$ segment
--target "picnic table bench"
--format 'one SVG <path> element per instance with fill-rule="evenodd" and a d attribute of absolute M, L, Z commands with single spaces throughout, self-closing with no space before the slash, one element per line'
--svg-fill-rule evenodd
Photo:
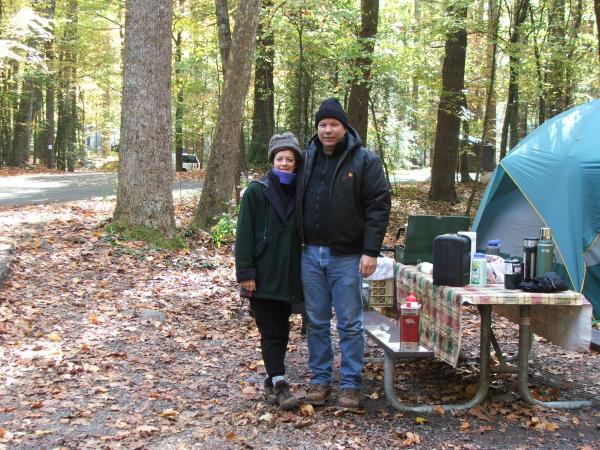
<path fill-rule="evenodd" d="M 400 298 L 409 291 L 415 291 L 423 304 L 421 348 L 417 351 L 402 351 L 399 344 L 400 332 L 399 325 L 371 308 L 363 312 L 365 334 L 384 350 L 384 383 L 387 400 L 391 406 L 400 411 L 422 413 L 433 412 L 435 405 L 411 405 L 401 402 L 394 389 L 395 362 L 403 359 L 435 357 L 456 366 L 461 344 L 462 328 L 461 324 L 462 306 L 467 303 L 478 307 L 480 318 L 479 375 L 478 389 L 472 399 L 464 403 L 438 405 L 447 410 L 468 409 L 483 402 L 487 395 L 490 382 L 490 344 L 493 343 L 502 365 L 495 372 L 513 371 L 518 374 L 518 389 L 522 399 L 537 405 L 555 408 L 575 408 L 592 405 L 591 401 L 582 400 L 543 402 L 532 397 L 528 385 L 530 348 L 533 331 L 568 349 L 589 348 L 590 335 L 581 332 L 583 324 L 589 324 L 591 306 L 581 294 L 569 291 L 552 294 L 537 294 L 505 289 L 491 285 L 481 288 L 470 286 L 460 287 L 434 286 L 430 276 L 420 273 L 413 267 L 397 263 L 395 270 L 396 288 L 393 293 Z M 518 367 L 509 367 L 504 362 L 498 345 L 493 337 L 492 326 L 492 306 L 499 312 L 519 324 Z M 548 323 L 561 325 L 552 327 L 541 326 Z M 556 328 L 562 329 L 560 334 L 556 334 Z"/>

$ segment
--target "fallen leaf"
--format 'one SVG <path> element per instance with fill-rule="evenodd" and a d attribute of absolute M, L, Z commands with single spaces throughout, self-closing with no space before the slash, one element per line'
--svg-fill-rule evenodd
<path fill-rule="evenodd" d="M 460 428 L 461 431 L 465 431 L 469 429 L 470 427 L 470 422 L 466 420 L 461 423 Z"/>
<path fill-rule="evenodd" d="M 38 402 L 34 402 L 30 405 L 31 409 L 39 409 L 43 407 L 44 405 L 43 401 L 36 401 Z"/>
<path fill-rule="evenodd" d="M 572 416 L 572 421 L 573 425 L 578 426 L 580 425 L 580 421 L 579 418 L 574 416 L 573 418 Z"/>
<path fill-rule="evenodd" d="M 314 410 L 313 405 L 307 403 L 303 403 L 300 407 L 300 410 L 303 416 L 308 417 L 310 417 L 314 415 Z"/>
<path fill-rule="evenodd" d="M 143 438 L 144 437 L 148 437 L 158 432 L 160 430 L 157 427 L 144 425 L 145 426 L 138 426 L 137 430 Z"/>
<path fill-rule="evenodd" d="M 445 410 L 443 406 L 439 405 L 435 405 L 434 407 L 433 405 L 432 411 L 435 413 L 442 415 L 445 413 Z"/>
<path fill-rule="evenodd" d="M 48 339 L 49 339 L 54 342 L 59 342 L 61 339 L 60 335 L 56 332 L 53 332 L 48 335 Z"/>
<path fill-rule="evenodd" d="M 260 422 L 261 421 L 270 421 L 273 417 L 271 413 L 266 413 L 259 417 Z"/>
<path fill-rule="evenodd" d="M 429 421 L 425 418 L 420 416 L 418 416 L 415 418 L 415 422 L 418 424 L 422 424 L 427 422 Z"/>
<path fill-rule="evenodd" d="M 546 430 L 552 432 L 553 432 L 559 429 L 559 425 L 552 422 L 545 422 L 544 425 Z"/>
<path fill-rule="evenodd" d="M 228 441 L 231 441 L 235 439 L 235 433 L 233 432 L 228 432 L 227 434 L 226 432 L 226 437 Z"/>
<path fill-rule="evenodd" d="M 53 432 L 54 434 L 54 430 L 36 430 L 34 434 L 36 435 L 34 436 L 40 437 L 52 434 Z"/>
<path fill-rule="evenodd" d="M 166 409 L 160 413 L 161 418 L 162 417 L 169 418 L 174 418 L 178 416 L 179 416 L 179 414 L 176 410 L 169 408 L 170 409 Z"/>

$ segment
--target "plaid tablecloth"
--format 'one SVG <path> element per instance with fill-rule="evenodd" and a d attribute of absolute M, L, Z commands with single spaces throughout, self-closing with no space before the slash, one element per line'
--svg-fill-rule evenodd
<path fill-rule="evenodd" d="M 412 290 L 422 305 L 421 326 L 421 343 L 433 350 L 436 356 L 456 367 L 461 344 L 462 332 L 462 305 L 466 303 L 474 305 L 494 305 L 493 312 L 501 314 L 518 323 L 518 308 L 523 305 L 535 305 L 531 310 L 531 331 L 569 350 L 588 351 L 590 342 L 592 307 L 582 294 L 572 291 L 548 294 L 542 293 L 529 293 L 518 290 L 507 290 L 500 285 L 452 287 L 434 285 L 431 276 L 418 271 L 415 266 L 407 266 L 396 262 L 395 268 L 396 294 L 399 303 Z"/>

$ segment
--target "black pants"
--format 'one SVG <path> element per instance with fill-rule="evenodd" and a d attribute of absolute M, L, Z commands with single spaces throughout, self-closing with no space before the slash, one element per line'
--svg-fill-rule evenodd
<path fill-rule="evenodd" d="M 258 329 L 261 335 L 261 349 L 266 371 L 269 377 L 279 376 L 285 374 L 285 356 L 287 348 L 290 327 L 289 318 L 291 314 L 291 304 L 283 301 L 268 300 L 256 298 L 251 298 L 250 303 Z"/>

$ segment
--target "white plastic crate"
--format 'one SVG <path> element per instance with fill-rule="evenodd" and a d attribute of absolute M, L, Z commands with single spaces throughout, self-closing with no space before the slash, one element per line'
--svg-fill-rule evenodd
<path fill-rule="evenodd" d="M 393 307 L 394 293 L 394 278 L 379 280 L 366 280 L 371 289 L 370 296 L 370 306 L 377 307 Z"/>

